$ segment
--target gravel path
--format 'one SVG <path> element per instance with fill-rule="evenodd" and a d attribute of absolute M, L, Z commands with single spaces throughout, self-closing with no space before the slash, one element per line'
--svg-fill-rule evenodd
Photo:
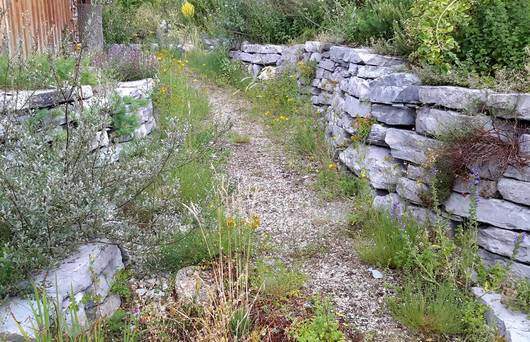
<path fill-rule="evenodd" d="M 203 84 L 208 94 L 214 120 L 221 122 L 232 121 L 234 132 L 251 137 L 251 142 L 247 144 L 227 144 L 231 152 L 227 168 L 230 178 L 238 185 L 237 204 L 239 213 L 248 216 L 256 213 L 261 219 L 260 233 L 269 236 L 273 248 L 271 254 L 288 262 L 308 275 L 309 279 L 307 286 L 311 293 L 322 293 L 333 300 L 339 316 L 352 328 L 364 333 L 367 341 L 414 341 L 419 340 L 393 319 L 385 307 L 384 297 L 389 291 L 384 285 L 395 283 L 391 273 L 385 272 L 383 279 L 374 279 L 367 266 L 360 261 L 355 254 L 354 243 L 347 233 L 347 215 L 353 206 L 347 201 L 325 202 L 310 188 L 310 176 L 294 172 L 282 147 L 272 142 L 260 120 L 248 115 L 249 103 L 229 90 Z"/>

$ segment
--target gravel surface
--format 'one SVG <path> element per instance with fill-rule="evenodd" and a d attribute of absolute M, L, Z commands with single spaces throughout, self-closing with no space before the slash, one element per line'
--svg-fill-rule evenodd
<path fill-rule="evenodd" d="M 249 103 L 229 90 L 202 84 L 209 97 L 213 119 L 219 122 L 232 121 L 234 132 L 251 137 L 250 144 L 227 144 L 230 154 L 227 170 L 230 178 L 238 185 L 236 208 L 241 215 L 248 216 L 256 214 L 261 218 L 261 226 L 258 231 L 269 238 L 272 246 L 271 255 L 286 261 L 308 275 L 309 279 L 307 286 L 310 293 L 323 294 L 332 299 L 342 320 L 354 329 L 364 333 L 369 341 L 414 341 L 421 340 L 392 318 L 384 303 L 385 295 L 389 293 L 388 286 L 396 283 L 392 274 L 384 270 L 382 279 L 374 279 L 368 265 L 362 263 L 355 254 L 354 243 L 347 233 L 347 215 L 353 206 L 347 201 L 324 202 L 310 187 L 311 177 L 293 171 L 288 157 L 281 146 L 272 141 L 259 119 L 248 115 Z"/>

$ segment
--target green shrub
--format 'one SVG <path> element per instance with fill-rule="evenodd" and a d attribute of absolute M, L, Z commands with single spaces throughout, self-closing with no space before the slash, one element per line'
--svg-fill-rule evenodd
<path fill-rule="evenodd" d="M 508 295 L 506 300 L 505 300 L 508 305 L 512 308 L 519 311 L 526 313 L 530 319 L 530 281 L 526 279 L 519 279 L 516 283 L 513 289 Z"/>
<path fill-rule="evenodd" d="M 110 292 L 113 294 L 119 295 L 123 300 L 127 300 L 131 298 L 131 293 L 128 282 L 131 275 L 129 271 L 125 270 L 121 270 L 115 274 L 111 284 Z"/>
<path fill-rule="evenodd" d="M 469 25 L 465 26 L 456 38 L 461 48 L 459 55 L 469 69 L 477 71 L 481 73 L 490 74 L 495 70 L 506 67 L 514 69 L 522 69 L 527 60 L 526 48 L 530 45 L 530 2 L 526 0 L 481 0 L 475 2 L 471 9 Z"/>
<path fill-rule="evenodd" d="M 186 54 L 186 57 L 189 62 L 190 67 L 204 75 L 219 85 L 227 85 L 243 90 L 249 85 L 251 79 L 241 63 L 231 61 L 228 56 L 228 52 L 221 47 L 210 52 L 206 52 L 198 50 L 193 51 Z"/>
<path fill-rule="evenodd" d="M 337 36 L 350 43 L 365 44 L 376 39 L 381 39 L 390 40 L 401 34 L 404 28 L 404 22 L 409 16 L 409 10 L 413 0 L 369 0 L 360 5 L 353 2 L 347 4 L 340 9 L 338 17 L 330 16 L 329 30 Z"/>
<path fill-rule="evenodd" d="M 152 1 L 112 1 L 108 4 L 104 5 L 103 12 L 103 29 L 105 41 L 108 44 L 138 43 L 153 40 L 156 38 L 156 32 L 161 21 L 163 12 L 159 4 L 156 4 Z"/>
<path fill-rule="evenodd" d="M 410 57 L 414 60 L 436 67 L 440 71 L 445 72 L 449 70 L 458 60 L 457 54 L 460 48 L 458 42 L 455 38 L 455 31 L 457 27 L 464 28 L 470 21 L 469 11 L 471 7 L 471 0 L 456 1 L 448 0 L 440 0 L 435 2 L 428 0 L 415 0 L 411 8 L 411 15 L 405 24 L 407 37 L 410 45 L 413 51 Z"/>
<path fill-rule="evenodd" d="M 341 342 L 345 341 L 344 335 L 340 329 L 340 325 L 332 311 L 332 307 L 330 303 L 326 301 L 322 302 L 318 301 L 315 304 L 315 310 L 314 317 L 295 324 L 291 329 L 290 334 L 297 342 L 317 342 L 321 341 L 334 342 Z"/>

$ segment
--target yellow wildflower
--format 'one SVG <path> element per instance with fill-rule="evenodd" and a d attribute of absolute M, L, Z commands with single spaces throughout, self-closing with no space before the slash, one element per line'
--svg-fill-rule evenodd
<path fill-rule="evenodd" d="M 335 163 L 331 163 L 328 165 L 328 169 L 331 170 L 337 170 L 337 165 Z"/>
<path fill-rule="evenodd" d="M 227 219 L 226 223 L 229 228 L 230 226 L 230 228 L 235 226 L 236 224 L 236 222 L 234 218 L 232 217 L 231 217 Z"/>
<path fill-rule="evenodd" d="M 194 16 L 194 5 L 190 3 L 187 1 L 185 1 L 182 6 L 181 9 L 181 10 L 182 13 L 185 17 L 190 18 Z"/>
<path fill-rule="evenodd" d="M 250 228 L 254 229 L 254 230 L 258 228 L 261 224 L 261 221 L 259 216 L 257 215 L 252 215 L 250 219 L 249 224 Z"/>

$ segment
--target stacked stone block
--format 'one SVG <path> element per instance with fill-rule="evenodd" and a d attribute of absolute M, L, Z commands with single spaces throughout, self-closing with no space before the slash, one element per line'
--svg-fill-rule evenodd
<path fill-rule="evenodd" d="M 426 86 L 415 74 L 408 72 L 406 65 L 400 58 L 381 55 L 370 49 L 338 46 L 317 42 L 307 42 L 298 60 L 282 58 L 287 47 L 273 46 L 243 45 L 242 50 L 230 53 L 232 57 L 246 63 L 250 70 L 257 70 L 267 65 L 279 66 L 300 61 L 317 63 L 316 76 L 311 85 L 311 100 L 315 109 L 324 116 L 327 141 L 336 151 L 341 162 L 357 176 L 365 172 L 376 194 L 374 205 L 388 208 L 398 204 L 418 220 L 434 222 L 435 215 L 422 200 L 421 194 L 429 187 L 429 173 L 426 169 L 430 152 L 440 146 L 437 136 L 451 127 L 471 125 L 478 127 L 491 128 L 495 120 L 519 120 L 525 125 L 530 119 L 530 94 L 505 93 L 449 86 Z M 500 178 L 495 176 L 495 172 L 486 166 L 481 169 L 477 215 L 480 225 L 479 238 L 480 254 L 487 263 L 509 263 L 517 239 L 522 239 L 512 267 L 513 273 L 530 279 L 530 167 L 509 167 Z M 444 216 L 457 223 L 470 216 L 469 210 L 473 180 L 458 179 L 449 198 L 443 205 Z M 355 124 L 356 118 L 370 118 L 374 121 L 366 144 L 353 143 L 352 137 L 358 131 Z M 530 151 L 530 134 L 521 136 L 521 151 Z"/>

